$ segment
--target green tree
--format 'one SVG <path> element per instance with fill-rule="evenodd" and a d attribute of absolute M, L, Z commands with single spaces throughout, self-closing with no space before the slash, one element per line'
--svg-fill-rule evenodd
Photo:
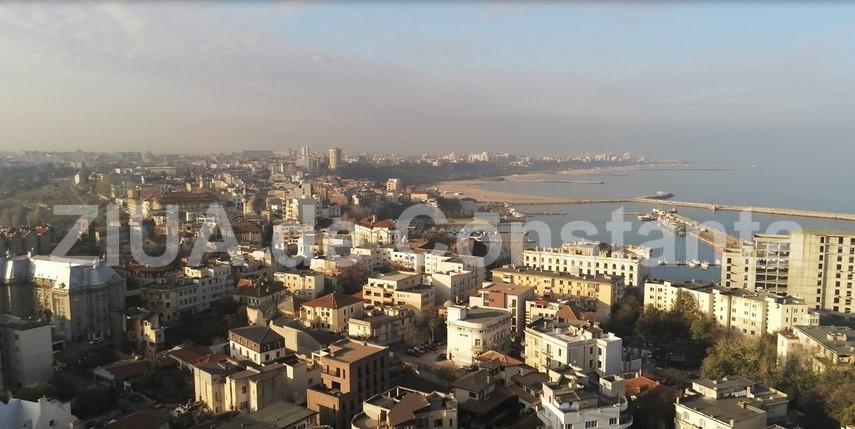
<path fill-rule="evenodd" d="M 38 401 L 41 397 L 53 398 L 57 398 L 57 388 L 51 384 L 45 383 L 36 383 L 24 386 L 14 393 L 14 397 L 23 400 L 33 402 Z"/>
<path fill-rule="evenodd" d="M 72 410 L 73 414 L 82 419 L 90 418 L 110 408 L 116 404 L 118 399 L 115 391 L 110 387 L 106 387 L 95 385 L 90 385 L 78 393 L 72 404 Z"/>

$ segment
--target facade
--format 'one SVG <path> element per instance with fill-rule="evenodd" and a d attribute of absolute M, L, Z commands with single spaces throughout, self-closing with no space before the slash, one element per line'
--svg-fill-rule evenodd
<path fill-rule="evenodd" d="M 231 294 L 232 299 L 249 307 L 255 308 L 259 308 L 267 306 L 274 306 L 288 295 L 283 285 L 262 279 L 252 280 L 244 277 L 238 284 Z"/>
<path fill-rule="evenodd" d="M 470 297 L 469 302 L 470 306 L 488 307 L 505 309 L 511 312 L 512 320 L 511 318 L 512 329 L 515 334 L 522 335 L 525 325 L 526 316 L 525 312 L 526 308 L 526 303 L 534 298 L 535 287 L 500 283 L 486 286 L 478 290 L 478 295 Z"/>
<path fill-rule="evenodd" d="M 641 286 L 650 272 L 645 257 L 628 250 L 614 250 L 611 245 L 603 243 L 566 243 L 560 247 L 556 248 L 537 247 L 523 251 L 523 261 L 525 266 L 542 270 L 568 273 L 579 276 L 584 275 L 603 275 L 624 277 L 626 285 Z"/>
<path fill-rule="evenodd" d="M 387 346 L 398 343 L 404 340 L 406 334 L 414 327 L 415 319 L 414 311 L 406 308 L 384 307 L 380 309 L 369 310 L 361 316 L 348 319 L 348 334 L 350 338 L 368 341 L 375 344 Z"/>
<path fill-rule="evenodd" d="M 622 339 L 611 333 L 604 332 L 599 326 L 583 321 L 560 323 L 544 319 L 540 319 L 525 327 L 525 344 L 524 357 L 526 363 L 542 373 L 551 369 L 556 370 L 572 369 L 578 372 L 586 374 L 594 372 L 601 376 L 619 374 L 622 370 Z"/>
<path fill-rule="evenodd" d="M 606 275 L 575 275 L 565 272 L 555 272 L 516 266 L 506 266 L 501 268 L 493 270 L 494 281 L 501 279 L 501 282 L 535 287 L 536 296 L 541 297 L 572 301 L 584 309 L 594 311 L 600 314 L 608 315 L 612 306 L 622 300 L 625 290 L 625 285 L 623 277 Z"/>
<path fill-rule="evenodd" d="M 697 283 L 680 283 L 658 280 L 652 280 L 645 283 L 644 294 L 645 305 L 650 305 L 663 310 L 671 310 L 679 292 L 690 294 L 701 312 L 715 319 L 721 326 L 733 329 L 744 334 L 757 337 L 767 333 L 774 334 L 779 331 L 801 325 L 815 326 L 819 324 L 819 314 L 811 309 L 804 300 L 782 293 L 777 294 L 770 291 L 761 290 L 731 289 Z"/>
<path fill-rule="evenodd" d="M 852 295 L 855 290 L 855 234 L 851 231 L 811 230 L 807 229 L 779 235 L 755 234 L 752 243 L 724 254 L 722 272 L 722 285 L 727 286 L 778 291 L 785 290 L 788 294 L 800 297 L 813 309 L 831 311 L 848 317 L 855 309 Z"/>
<path fill-rule="evenodd" d="M 573 307 L 569 301 L 562 301 L 553 299 L 537 298 L 526 302 L 525 323 L 527 325 L 538 319 L 544 319 L 553 320 L 560 323 L 576 320 L 580 320 Z"/>
<path fill-rule="evenodd" d="M 318 329 L 333 332 L 345 332 L 348 328 L 348 320 L 353 317 L 360 317 L 363 313 L 363 301 L 355 297 L 337 292 L 332 293 L 302 304 L 300 311 L 301 319 L 314 329 Z"/>
<path fill-rule="evenodd" d="M 321 369 L 322 385 L 307 389 L 307 408 L 317 413 L 315 425 L 328 425 L 335 428 L 344 428 L 349 426 L 356 415 L 363 411 L 363 402 L 389 389 L 388 351 L 385 347 L 349 340 L 341 340 L 320 351 L 313 354 L 313 360 Z"/>
<path fill-rule="evenodd" d="M 53 357 L 51 328 L 48 323 L 36 320 L 25 320 L 9 315 L 0 315 L 0 370 L 2 374 L 0 378 L 0 386 L 11 389 L 39 382 L 47 382 L 53 374 Z"/>
<path fill-rule="evenodd" d="M 783 393 L 741 377 L 731 376 L 718 380 L 699 379 L 693 382 L 692 389 L 695 394 L 676 401 L 675 429 L 716 428 L 741 429 L 762 429 L 779 420 L 786 418 L 789 398 Z"/>
<path fill-rule="evenodd" d="M 211 265 L 199 267 L 185 267 L 181 275 L 175 276 L 166 276 L 154 279 L 154 281 L 140 288 L 141 303 L 145 308 L 157 312 L 165 321 L 176 320 L 183 314 L 194 314 L 209 309 L 213 303 L 222 299 L 235 287 L 230 267 L 226 265 Z"/>
<path fill-rule="evenodd" d="M 388 274 L 382 274 L 370 277 L 363 287 L 363 300 L 366 306 L 370 305 L 376 308 L 392 306 L 402 306 L 412 309 L 416 314 L 420 318 L 424 312 L 433 309 L 436 301 L 434 288 L 422 284 L 423 278 L 421 274 L 413 272 L 393 272 Z"/>
<path fill-rule="evenodd" d="M 437 392 L 427 393 L 401 387 L 396 387 L 370 398 L 363 403 L 363 412 L 356 415 L 351 422 L 351 429 L 373 429 L 407 427 L 422 428 L 454 429 L 458 427 L 457 409 L 458 404 L 453 395 Z"/>
<path fill-rule="evenodd" d="M 489 350 L 502 352 L 509 346 L 512 335 L 512 315 L 508 310 L 485 307 L 474 307 L 452 306 L 447 308 L 447 358 L 459 365 L 471 365 L 475 363 L 475 358 L 482 353 Z"/>
<path fill-rule="evenodd" d="M 556 380 L 547 382 L 542 384 L 542 391 L 540 395 L 541 407 L 537 412 L 537 417 L 541 421 L 543 429 L 594 428 L 614 428 L 625 429 L 632 425 L 633 420 L 632 415 L 628 410 L 628 402 L 624 393 L 624 380 L 619 377 L 605 377 L 600 379 L 598 389 L 587 387 L 588 381 L 586 377 L 579 378 L 562 376 Z"/>
<path fill-rule="evenodd" d="M 323 294 L 324 288 L 324 274 L 322 273 L 310 270 L 286 270 L 284 271 L 278 271 L 274 273 L 274 278 L 277 282 L 281 282 L 288 292 L 302 299 L 311 300 L 319 297 Z"/>
<path fill-rule="evenodd" d="M 164 329 L 160 322 L 160 317 L 158 313 L 148 311 L 139 307 L 128 308 L 124 313 L 125 319 L 125 334 L 129 343 L 141 346 L 148 350 L 161 350 L 165 343 L 165 334 Z"/>
<path fill-rule="evenodd" d="M 232 357 L 238 360 L 246 359 L 258 365 L 268 363 L 283 357 L 288 353 L 285 344 L 284 338 L 268 326 L 262 326 L 254 325 L 240 328 L 236 328 L 229 331 L 229 350 Z"/>
<path fill-rule="evenodd" d="M 0 281 L 7 283 L 14 292 L 9 298 L 13 306 L 22 306 L 18 315 L 48 315 L 56 334 L 61 335 L 70 341 L 112 340 L 121 342 L 123 327 L 122 312 L 125 308 L 126 281 L 113 270 L 105 261 L 95 257 L 84 257 L 25 256 L 0 259 Z M 25 285 L 25 290 L 14 287 Z M 17 296 L 18 292 L 27 296 Z"/>
<path fill-rule="evenodd" d="M 353 241 L 354 246 L 371 246 L 378 245 L 397 244 L 400 239 L 394 221 L 390 219 L 380 221 L 370 218 L 363 218 L 354 224 Z"/>
<path fill-rule="evenodd" d="M 829 326 L 796 326 L 790 331 L 783 331 L 778 334 L 778 342 L 777 351 L 781 361 L 786 362 L 801 358 L 809 361 L 811 367 L 816 371 L 824 371 L 830 369 L 843 369 L 855 367 L 855 330 L 849 327 Z"/>
<path fill-rule="evenodd" d="M 305 429 L 312 428 L 315 417 L 315 413 L 302 406 L 283 401 L 275 403 L 249 415 L 242 416 L 225 422 L 220 423 L 215 427 L 218 429 L 242 429 L 256 427 L 283 429 Z"/>
<path fill-rule="evenodd" d="M 342 160 L 342 150 L 339 148 L 330 148 L 329 151 L 329 170 L 337 170 L 341 166 Z"/>

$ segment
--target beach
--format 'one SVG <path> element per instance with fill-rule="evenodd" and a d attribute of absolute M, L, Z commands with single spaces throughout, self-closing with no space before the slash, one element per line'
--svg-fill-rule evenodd
<path fill-rule="evenodd" d="M 482 188 L 485 184 L 494 183 L 500 180 L 511 182 L 538 182 L 547 181 L 556 182 L 556 174 L 568 177 L 566 181 L 562 180 L 559 182 L 565 182 L 569 184 L 586 184 L 592 186 L 599 186 L 599 182 L 573 180 L 572 177 L 578 175 L 595 175 L 599 174 L 610 175 L 625 173 L 637 170 L 635 166 L 566 170 L 556 173 L 537 173 L 503 176 L 496 178 L 477 179 L 456 181 L 440 182 L 431 185 L 439 190 L 445 198 L 472 198 L 480 202 L 493 202 L 515 204 L 540 203 L 553 202 L 562 203 L 569 201 L 567 197 L 553 197 L 493 191 Z"/>

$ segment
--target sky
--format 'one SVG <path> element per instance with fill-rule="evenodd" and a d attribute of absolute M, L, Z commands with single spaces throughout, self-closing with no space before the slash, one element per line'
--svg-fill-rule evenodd
<path fill-rule="evenodd" d="M 126 3 L 91 2 L 0 2 L 0 149 L 183 152 L 297 148 L 306 145 L 319 152 L 335 146 L 347 152 L 441 153 L 483 151 L 561 155 L 597 151 L 630 151 L 651 157 L 752 163 L 768 158 L 794 163 L 851 160 L 855 114 L 855 2 L 735 1 L 584 2 L 392 1 L 285 2 L 145 1 Z"/>

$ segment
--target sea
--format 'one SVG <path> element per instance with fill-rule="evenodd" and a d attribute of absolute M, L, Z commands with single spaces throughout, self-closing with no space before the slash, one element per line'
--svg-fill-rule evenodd
<path fill-rule="evenodd" d="M 808 174 L 795 174 L 791 169 L 773 165 L 700 165 L 696 164 L 652 167 L 615 173 L 573 175 L 560 173 L 545 176 L 538 182 L 492 182 L 483 186 L 487 190 L 572 199 L 601 199 L 630 198 L 662 192 L 672 193 L 675 200 L 707 203 L 789 208 L 841 213 L 855 213 L 855 201 L 838 186 L 830 186 L 820 177 L 812 177 Z M 531 233 L 530 237 L 540 246 L 556 246 L 568 241 L 587 240 L 649 246 L 654 250 L 650 260 L 668 259 L 669 265 L 654 265 L 651 270 L 651 277 L 672 280 L 716 282 L 720 280 L 720 268 L 713 266 L 720 257 L 713 248 L 690 237 L 675 237 L 657 226 L 657 222 L 641 222 L 636 215 L 658 207 L 645 204 L 622 203 L 618 204 L 514 205 L 518 211 L 564 213 L 528 217 L 529 225 L 547 226 L 544 234 Z M 750 232 L 779 233 L 797 228 L 812 229 L 855 230 L 855 222 L 727 211 L 676 207 L 679 214 L 700 222 L 717 222 L 733 235 L 750 239 Z M 707 269 L 673 265 L 673 261 L 689 261 L 693 259 L 706 260 L 713 265 Z M 666 199 L 657 209 L 672 210 Z M 587 183 L 560 183 L 569 181 L 603 182 L 599 184 Z M 621 234 L 616 233 L 620 229 L 627 229 Z"/>

